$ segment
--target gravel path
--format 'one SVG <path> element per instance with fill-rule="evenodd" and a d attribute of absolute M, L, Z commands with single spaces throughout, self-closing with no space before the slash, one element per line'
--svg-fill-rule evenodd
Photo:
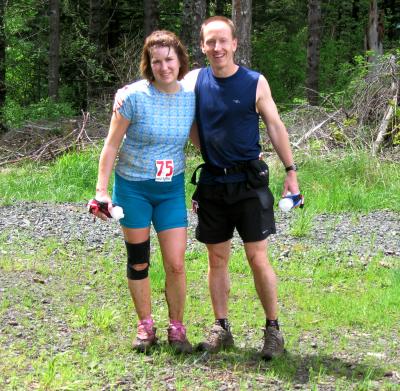
<path fill-rule="evenodd" d="M 290 256 L 291 249 L 298 243 L 304 248 L 317 245 L 345 255 L 359 255 L 366 263 L 372 255 L 383 254 L 400 260 L 400 213 L 388 211 L 376 211 L 365 215 L 337 214 L 333 215 L 323 214 L 313 218 L 307 236 L 298 238 L 290 234 L 292 227 L 298 227 L 303 222 L 296 219 L 299 210 L 286 214 L 276 211 L 278 234 L 271 236 L 270 240 L 274 255 L 282 259 Z M 47 349 L 55 354 L 66 353 L 80 338 L 87 339 L 85 328 L 72 330 L 61 309 L 61 295 L 53 296 L 52 289 L 60 286 L 57 281 L 45 280 L 39 275 L 22 271 L 18 273 L 0 273 L 0 296 L 14 292 L 14 287 L 18 286 L 19 292 L 27 291 L 34 302 L 40 304 L 35 311 L 20 304 L 24 296 L 14 295 L 10 307 L 0 318 L 0 333 L 6 336 L 2 348 L 14 355 L 18 354 L 18 347 L 22 342 L 29 346 L 35 343 L 36 335 L 41 335 L 43 322 L 47 340 L 39 342 L 39 349 Z M 79 240 L 90 249 L 102 248 L 104 243 L 110 239 L 122 240 L 119 224 L 111 220 L 93 222 L 84 205 L 75 203 L 56 204 L 44 203 L 18 203 L 11 206 L 0 207 L 0 230 L 3 241 L 26 246 L 26 252 L 36 251 L 23 241 L 27 237 L 39 240 L 49 237 L 57 237 L 61 245 Z M 370 339 L 370 334 L 353 331 L 350 336 L 349 348 L 340 350 L 332 355 L 318 354 L 318 349 L 323 349 L 327 343 L 317 330 L 303 332 L 296 348 L 289 356 L 296 361 L 297 368 L 293 378 L 293 389 L 306 390 L 311 388 L 310 372 L 322 367 L 327 374 L 318 389 L 329 391 L 338 389 L 336 383 L 340 377 L 369 376 L 369 369 L 362 364 L 371 355 L 379 356 L 386 364 L 394 368 L 398 360 L 396 331 L 377 342 Z M 212 362 L 203 364 L 196 359 L 195 368 L 208 371 L 212 368 L 214 382 L 220 383 L 218 390 L 239 389 L 236 365 L 230 376 L 229 361 L 220 363 L 218 357 Z M 397 389 L 400 379 L 398 371 L 389 370 L 372 382 L 371 389 L 380 389 L 383 382 Z M 257 376 L 258 389 L 280 390 L 283 382 L 266 376 Z M 189 212 L 189 248 L 205 251 L 204 246 L 194 239 L 196 216 Z M 136 378 L 126 378 L 126 389 L 134 389 Z M 332 338 L 340 340 L 342 330 L 332 333 Z M 247 370 L 252 371 L 253 366 L 259 371 L 257 364 L 249 362 Z M 235 235 L 233 247 L 241 245 L 240 239 Z M 174 372 L 172 360 L 165 371 Z M 247 331 L 246 342 L 256 335 Z M 22 366 L 17 374 L 22 377 L 26 375 Z M 171 386 L 174 390 L 174 377 L 168 376 Z M 100 295 L 96 299 L 106 301 L 110 299 Z M 381 347 L 378 353 L 373 349 L 376 343 Z M 7 251 L 0 246 L 0 256 Z M 81 290 L 90 289 L 90 285 L 85 285 Z M 114 389 L 105 385 L 104 390 Z M 30 328 L 22 324 L 25 320 Z"/>
<path fill-rule="evenodd" d="M 293 245 L 297 243 L 304 245 L 318 245 L 323 246 L 332 251 L 368 257 L 380 253 L 389 256 L 400 256 L 400 213 L 389 211 L 375 211 L 368 214 L 351 215 L 346 213 L 340 214 L 324 214 L 316 216 L 310 221 L 308 233 L 305 237 L 295 237 L 290 234 L 292 228 L 299 224 L 295 222 L 297 210 L 284 215 L 279 209 L 276 213 L 278 234 L 270 236 L 271 245 L 279 250 L 282 256 L 287 255 Z M 10 243 L 28 235 L 39 240 L 48 237 L 58 237 L 63 244 L 76 240 L 83 241 L 90 247 L 99 247 L 110 238 L 122 238 L 118 223 L 111 220 L 107 222 L 99 221 L 93 222 L 93 218 L 88 214 L 84 205 L 75 203 L 56 204 L 44 203 L 17 203 L 11 206 L 0 207 L 0 232 L 7 232 L 7 239 Z M 188 246 L 192 249 L 204 249 L 204 247 L 194 239 L 194 230 L 196 223 L 196 216 L 188 211 L 189 221 L 189 233 Z M 240 239 L 235 236 L 233 243 L 234 247 L 240 245 Z"/>

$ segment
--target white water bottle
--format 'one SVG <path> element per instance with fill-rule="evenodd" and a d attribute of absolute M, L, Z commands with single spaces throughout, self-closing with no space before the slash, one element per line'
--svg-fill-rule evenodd
<path fill-rule="evenodd" d="M 113 206 L 110 213 L 113 219 L 117 220 L 117 221 L 124 217 L 123 209 L 119 206 Z"/>
<path fill-rule="evenodd" d="M 124 217 L 124 213 L 122 207 L 113 205 L 110 212 L 108 210 L 108 203 L 106 198 L 96 196 L 95 199 L 99 204 L 100 202 L 100 210 L 109 217 L 111 217 L 117 221 Z"/>
<path fill-rule="evenodd" d="M 278 204 L 279 208 L 284 212 L 288 212 L 293 208 L 294 204 L 293 200 L 289 197 L 285 197 L 281 199 Z"/>
<path fill-rule="evenodd" d="M 278 205 L 280 209 L 284 212 L 288 212 L 295 207 L 300 206 L 302 209 L 304 203 L 303 198 L 300 194 L 300 193 L 291 195 L 291 192 L 288 191 L 285 197 L 284 197 L 279 201 Z"/>
<path fill-rule="evenodd" d="M 289 212 L 289 210 L 293 208 L 294 203 L 292 199 L 289 197 L 287 197 L 293 194 L 289 191 L 286 194 L 286 196 L 280 199 L 278 204 L 279 208 L 282 212 Z"/>

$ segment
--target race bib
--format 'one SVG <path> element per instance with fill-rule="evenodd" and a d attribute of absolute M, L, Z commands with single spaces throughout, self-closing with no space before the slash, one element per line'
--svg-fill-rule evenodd
<path fill-rule="evenodd" d="M 174 164 L 172 159 L 165 159 L 163 160 L 156 160 L 156 168 L 157 168 L 155 180 L 161 182 L 168 182 L 172 180 L 174 169 Z"/>

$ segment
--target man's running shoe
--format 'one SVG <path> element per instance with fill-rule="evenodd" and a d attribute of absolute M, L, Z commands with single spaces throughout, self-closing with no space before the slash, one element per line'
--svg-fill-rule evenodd
<path fill-rule="evenodd" d="M 217 353 L 222 349 L 226 349 L 234 346 L 234 340 L 232 335 L 230 331 L 225 330 L 223 327 L 218 324 L 214 324 L 210 330 L 206 340 L 198 345 L 197 348 L 198 351 L 206 351 L 210 353 Z"/>
<path fill-rule="evenodd" d="M 270 360 L 283 354 L 284 352 L 284 340 L 281 332 L 275 327 L 270 326 L 265 329 L 264 334 L 264 345 L 261 354 L 262 358 L 266 360 Z"/>

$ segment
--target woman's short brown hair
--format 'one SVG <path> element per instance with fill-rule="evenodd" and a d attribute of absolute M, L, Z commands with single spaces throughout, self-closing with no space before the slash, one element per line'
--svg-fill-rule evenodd
<path fill-rule="evenodd" d="M 189 72 L 189 57 L 186 48 L 175 34 L 166 30 L 153 31 L 146 39 L 142 51 L 140 69 L 142 76 L 150 82 L 155 80 L 151 67 L 151 49 L 155 47 L 165 47 L 174 48 L 180 63 L 180 67 L 178 76 L 178 80 L 180 80 Z"/>

